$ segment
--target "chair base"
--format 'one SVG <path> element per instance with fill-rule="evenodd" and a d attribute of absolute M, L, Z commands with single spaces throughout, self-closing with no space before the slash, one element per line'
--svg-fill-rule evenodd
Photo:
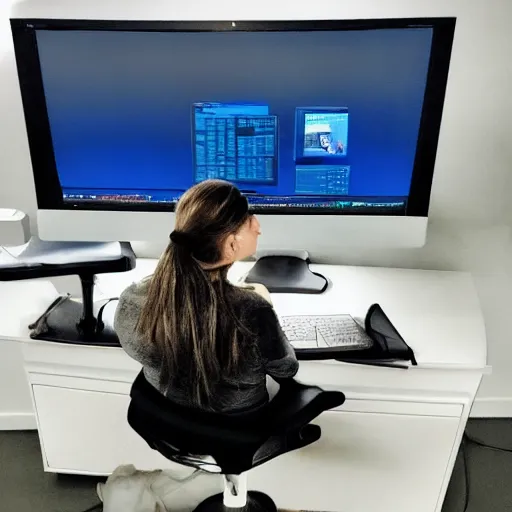
<path fill-rule="evenodd" d="M 271 498 L 266 494 L 256 491 L 249 491 L 247 497 L 247 503 L 244 508 L 236 509 L 226 507 L 223 502 L 223 494 L 221 493 L 215 495 L 208 498 L 199 504 L 193 512 L 222 512 L 238 510 L 242 510 L 245 512 L 277 512 L 277 507 Z"/>

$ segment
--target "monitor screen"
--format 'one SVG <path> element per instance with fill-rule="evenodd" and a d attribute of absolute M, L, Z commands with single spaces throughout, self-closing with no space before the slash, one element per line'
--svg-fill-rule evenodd
<path fill-rule="evenodd" d="M 110 28 L 82 25 L 54 28 L 50 22 L 32 25 L 45 117 L 49 132 L 53 168 L 40 173 L 55 173 L 37 196 L 50 195 L 62 208 L 137 209 L 172 209 L 182 193 L 192 185 L 206 179 L 226 179 L 238 185 L 255 210 L 316 213 L 320 212 L 407 215 L 414 183 L 427 171 L 428 197 L 433 169 L 418 168 L 419 141 L 433 47 L 434 27 L 432 23 L 388 27 L 377 25 L 355 29 L 303 29 L 186 31 L 173 26 L 171 30 L 117 25 Z M 439 124 L 430 137 L 437 143 Z"/>

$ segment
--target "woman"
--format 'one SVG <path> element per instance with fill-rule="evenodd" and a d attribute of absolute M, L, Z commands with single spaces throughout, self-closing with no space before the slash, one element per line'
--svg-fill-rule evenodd
<path fill-rule="evenodd" d="M 205 181 L 193 187 L 183 195 L 177 206 L 175 230 L 153 276 L 128 288 L 121 296 L 115 319 L 115 327 L 124 350 L 143 365 L 147 380 L 174 402 L 186 406 L 224 413 L 240 412 L 259 408 L 268 402 L 266 375 L 279 379 L 294 377 L 299 367 L 294 352 L 283 333 L 270 303 L 253 291 L 233 286 L 227 279 L 227 272 L 232 264 L 255 253 L 260 229 L 258 219 L 249 213 L 247 201 L 235 186 L 223 181 Z"/>

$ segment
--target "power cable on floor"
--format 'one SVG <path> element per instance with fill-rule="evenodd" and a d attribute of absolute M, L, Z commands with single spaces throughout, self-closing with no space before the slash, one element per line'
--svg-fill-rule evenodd
<path fill-rule="evenodd" d="M 465 490 L 464 507 L 463 512 L 467 512 L 469 504 L 470 494 L 470 478 L 468 461 L 467 454 L 467 445 L 470 444 L 486 449 L 502 452 L 508 453 L 512 453 L 512 449 L 499 447 L 493 445 L 489 445 L 478 440 L 473 438 L 466 433 L 464 433 L 462 442 L 461 446 L 464 466 Z"/>
<path fill-rule="evenodd" d="M 471 437 L 467 434 L 464 434 L 464 437 L 469 443 L 474 444 L 483 448 L 499 451 L 503 452 L 512 453 L 512 448 L 507 448 L 499 447 L 492 445 L 490 445 Z"/>
<path fill-rule="evenodd" d="M 470 494 L 470 481 L 469 468 L 467 454 L 467 446 L 468 440 L 464 434 L 461 446 L 464 468 L 465 489 L 464 500 L 464 505 L 463 512 L 467 512 L 469 504 Z"/>
<path fill-rule="evenodd" d="M 103 510 L 103 503 L 102 504 L 101 502 L 88 509 L 84 511 L 82 512 L 94 512 Z"/>

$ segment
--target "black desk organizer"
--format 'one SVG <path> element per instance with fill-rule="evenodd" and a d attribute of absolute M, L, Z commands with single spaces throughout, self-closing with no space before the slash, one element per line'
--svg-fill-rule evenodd
<path fill-rule="evenodd" d="M 343 362 L 380 366 L 388 366 L 398 368 L 408 368 L 402 363 L 409 362 L 414 366 L 418 365 L 413 350 L 406 342 L 384 312 L 380 304 L 373 304 L 368 310 L 365 320 L 365 331 L 374 343 L 370 348 L 347 350 L 339 347 L 327 348 L 323 350 L 316 349 L 312 350 L 304 349 L 296 350 L 298 360 L 320 360 L 331 359 Z"/>
<path fill-rule="evenodd" d="M 130 244 L 122 242 L 121 247 L 121 253 L 119 258 L 75 263 L 22 265 L 13 267 L 0 268 L 0 281 L 12 281 L 74 275 L 78 275 L 81 281 L 82 293 L 82 304 L 73 303 L 77 308 L 67 313 L 72 316 L 76 313 L 76 321 L 67 322 L 67 328 L 61 329 L 53 329 L 48 333 L 43 334 L 34 338 L 55 342 L 101 346 L 119 346 L 119 340 L 114 332 L 98 329 L 98 320 L 94 314 L 94 308 L 93 295 L 95 279 L 95 275 L 103 273 L 112 273 L 128 271 L 136 267 L 136 258 Z"/>

